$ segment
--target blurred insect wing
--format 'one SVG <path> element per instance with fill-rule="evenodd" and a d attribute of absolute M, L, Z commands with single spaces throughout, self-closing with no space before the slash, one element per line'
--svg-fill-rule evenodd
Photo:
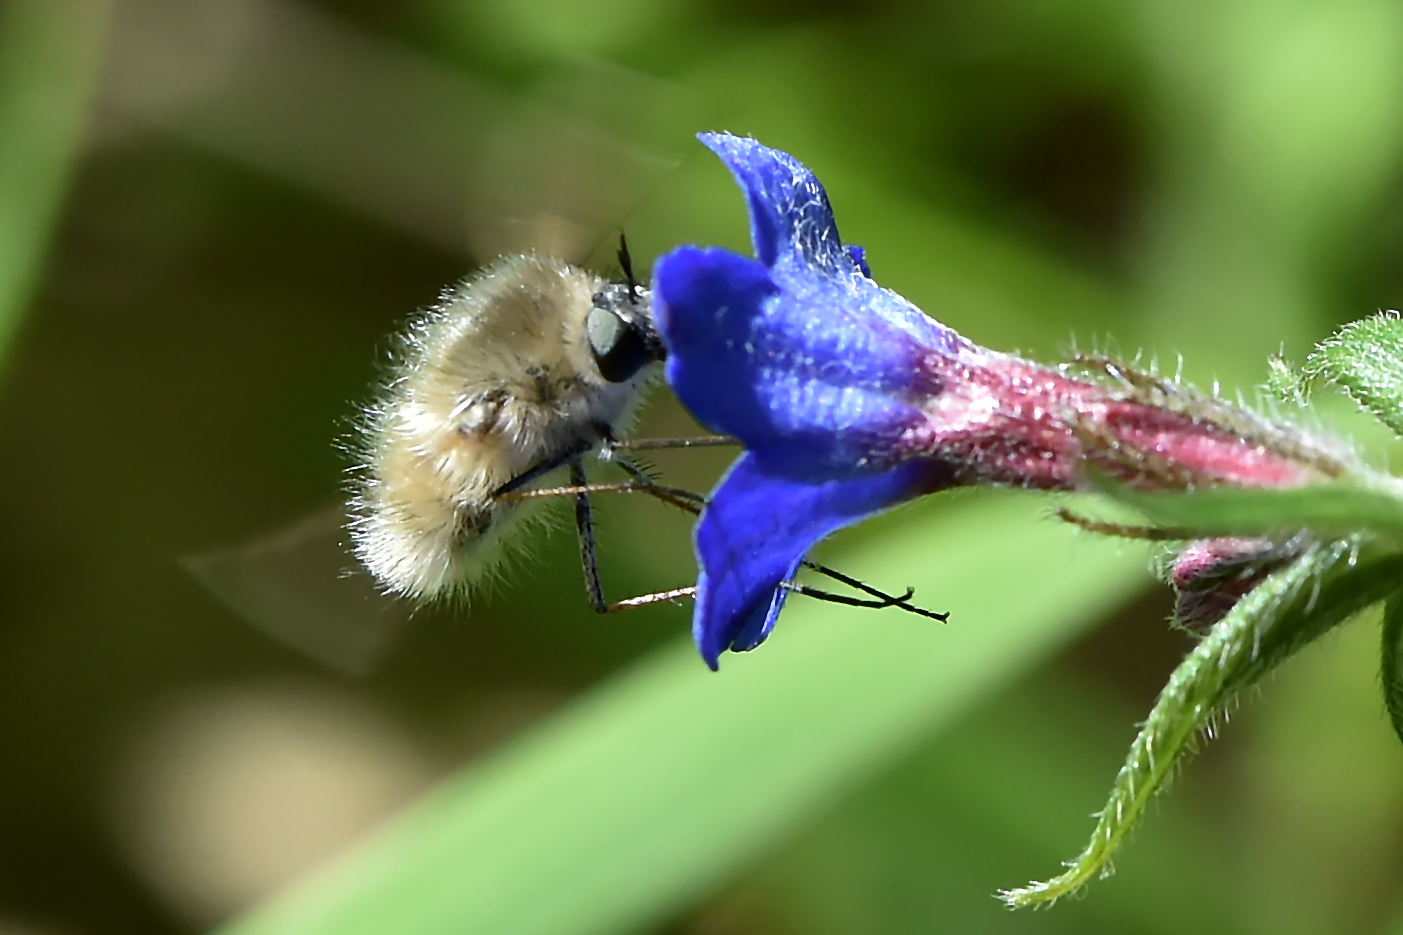
<path fill-rule="evenodd" d="M 338 505 L 276 532 L 235 547 L 184 557 L 181 564 L 229 609 L 267 635 L 344 674 L 363 675 L 374 669 L 409 620 L 410 607 L 381 591 L 350 555 L 346 540 L 344 509 Z"/>

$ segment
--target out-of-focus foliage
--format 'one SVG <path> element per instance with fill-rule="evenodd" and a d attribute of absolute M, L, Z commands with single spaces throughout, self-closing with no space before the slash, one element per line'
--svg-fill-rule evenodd
<path fill-rule="evenodd" d="M 16 1 L 4 9 L 0 23 L 0 136 L 10 142 L 0 151 L 0 234 L 0 356 L 15 331 L 43 267 L 45 250 L 82 140 L 82 129 L 100 64 L 110 8 L 108 0 L 59 0 L 53 3 Z"/>
<path fill-rule="evenodd" d="M 282 647 L 199 588 L 178 560 L 266 537 L 337 498 L 342 462 L 333 447 L 397 321 L 476 263 L 532 243 L 582 259 L 621 223 L 644 261 L 680 241 L 745 247 L 745 214 L 729 178 L 689 137 L 702 128 L 750 134 L 797 155 L 826 181 L 847 239 L 863 245 L 879 279 L 983 345 L 1040 356 L 1115 341 L 1228 393 L 1266 379 L 1268 354 L 1299 360 L 1337 325 L 1401 303 L 1403 257 L 1403 12 L 1387 0 L 1171 2 L 743 4 L 722 0 L 616 0 L 607 4 L 118 0 L 109 18 L 99 4 L 14 2 L 0 9 L 0 118 L 34 86 L 67 89 L 42 111 L 52 131 L 6 134 L 0 149 L 0 253 L 16 296 L 35 283 L 6 362 L 0 417 L 7 509 L 1 623 L 0 929 L 100 932 L 197 932 L 256 906 L 322 860 L 330 868 L 240 923 L 247 933 L 353 917 L 365 930 L 896 933 L 947 930 L 1312 933 L 1398 930 L 1403 759 L 1377 695 L 1377 623 L 1365 620 L 1295 658 L 1242 707 L 1121 855 L 1119 876 L 1051 912 L 1007 915 L 990 896 L 1075 852 L 1154 693 L 1192 643 L 1165 627 L 1169 596 L 1151 588 L 1143 554 L 1067 535 L 1036 498 L 968 495 L 904 510 L 839 538 L 824 557 L 881 587 L 915 586 L 924 605 L 954 611 L 949 625 L 798 602 L 766 650 L 713 676 L 686 650 L 686 607 L 592 617 L 565 522 L 471 609 L 418 612 L 376 673 L 352 680 Z M 616 596 L 685 583 L 693 575 L 685 520 L 649 503 L 601 502 L 606 585 Z M 704 490 L 726 457 L 718 453 L 657 459 L 669 482 Z M 104 64 L 79 160 L 63 140 L 100 53 Z M 684 434 L 691 424 L 661 393 L 638 432 Z M 52 49 L 23 37 L 37 11 L 77 18 Z M 351 843 L 437 779 L 447 783 L 357 851 Z M 45 222 L 65 185 L 70 193 L 47 254 Z"/>

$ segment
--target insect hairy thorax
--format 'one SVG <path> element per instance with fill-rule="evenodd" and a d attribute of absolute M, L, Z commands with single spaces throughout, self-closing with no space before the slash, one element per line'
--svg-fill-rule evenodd
<path fill-rule="evenodd" d="M 362 465 L 351 501 L 351 533 L 355 554 L 387 590 L 422 600 L 463 591 L 489 571 L 500 557 L 503 538 L 528 517 L 534 505 L 503 502 L 494 496 L 503 486 L 529 472 L 592 448 L 624 429 L 646 383 L 656 372 L 657 354 L 645 294 L 632 284 L 625 289 L 561 261 L 531 254 L 504 258 L 448 293 L 442 303 L 422 317 L 407 334 L 394 377 L 380 402 L 366 413 L 361 430 Z"/>

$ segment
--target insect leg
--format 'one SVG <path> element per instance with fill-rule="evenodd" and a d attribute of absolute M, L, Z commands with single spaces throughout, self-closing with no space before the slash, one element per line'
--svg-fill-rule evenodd
<path fill-rule="evenodd" d="M 641 595 L 618 601 L 608 605 L 606 612 L 610 613 L 663 602 L 669 602 L 689 597 L 694 598 L 697 590 L 695 585 L 681 588 Z"/>
<path fill-rule="evenodd" d="M 893 607 L 922 616 L 944 622 L 948 619 L 949 613 L 937 613 L 910 603 L 915 590 L 909 586 L 902 597 L 888 594 L 857 579 L 815 562 L 804 560 L 803 566 L 871 596 L 876 599 L 870 601 L 842 596 L 793 582 L 786 582 L 785 587 L 792 591 L 815 599 L 852 606 L 879 609 Z M 705 506 L 705 498 L 692 492 L 659 486 L 641 469 L 624 458 L 617 458 L 613 462 L 637 481 L 638 489 L 695 515 Z"/>
<path fill-rule="evenodd" d="M 881 609 L 888 607 L 899 606 L 913 596 L 915 589 L 908 587 L 902 596 L 891 596 L 882 600 L 857 598 L 838 594 L 791 581 L 782 582 L 780 586 L 785 590 L 826 602 L 858 607 Z"/>
<path fill-rule="evenodd" d="M 544 475 L 568 463 L 577 462 L 581 455 L 593 448 L 593 443 L 582 441 L 554 457 L 544 460 L 508 481 L 492 493 L 494 498 L 517 490 Z"/>
<path fill-rule="evenodd" d="M 618 442 L 603 433 L 604 450 L 606 454 L 615 450 L 640 450 L 739 445 L 738 440 L 725 436 L 711 436 L 691 438 L 659 439 L 648 439 Z M 554 457 L 540 462 L 505 483 L 493 493 L 494 497 L 516 491 L 548 473 L 575 460 L 592 449 L 595 444 L 588 441 L 582 441 Z M 624 469 L 660 491 L 666 491 L 701 504 L 705 501 L 700 495 L 661 486 L 631 465 L 626 465 Z M 617 463 L 624 465 L 623 459 L 617 459 Z"/>
<path fill-rule="evenodd" d="M 652 485 L 589 485 L 582 463 L 578 458 L 570 462 L 570 479 L 574 490 L 576 523 L 580 541 L 582 564 L 589 598 L 596 613 L 610 613 L 661 602 L 667 602 L 696 595 L 694 586 L 640 595 L 610 604 L 605 601 L 597 564 L 596 546 L 592 518 L 592 506 L 588 495 L 592 489 L 604 487 L 616 492 L 637 490 L 657 494 Z"/>
<path fill-rule="evenodd" d="M 732 436 L 716 435 L 695 437 L 632 439 L 616 441 L 610 440 L 606 447 L 606 451 L 628 451 L 727 446 L 737 446 L 742 443 Z"/>
<path fill-rule="evenodd" d="M 604 600 L 598 571 L 591 502 L 588 492 L 583 490 L 575 494 L 575 519 L 580 542 L 581 558 L 587 592 L 591 603 L 596 613 L 608 613 L 608 606 Z M 570 483 L 577 488 L 586 487 L 588 479 L 578 455 L 569 461 Z"/>
<path fill-rule="evenodd" d="M 581 494 L 606 493 L 628 493 L 637 492 L 657 496 L 651 486 L 630 481 L 626 482 L 597 483 L 593 482 L 580 485 L 570 485 L 511 492 L 499 495 L 497 499 L 506 502 L 514 502 L 527 500 L 577 496 Z"/>
<path fill-rule="evenodd" d="M 625 458 L 618 458 L 613 461 L 643 489 L 659 500 L 668 503 L 694 515 L 699 515 L 706 502 L 705 496 L 678 488 L 668 487 L 659 484 L 643 470 Z"/>
<path fill-rule="evenodd" d="M 914 595 L 914 589 L 908 586 L 904 595 L 899 597 L 888 594 L 857 579 L 820 564 L 805 560 L 803 566 L 872 596 L 878 600 L 867 602 L 856 602 L 851 606 L 868 606 L 878 608 L 893 607 L 943 622 L 948 619 L 949 612 L 937 613 L 909 603 L 909 599 Z M 829 592 L 808 593 L 813 598 Z M 837 603 L 848 603 L 848 600 L 838 600 Z M 812 592 L 817 589 L 808 589 Z"/>
<path fill-rule="evenodd" d="M 597 549 L 593 530 L 591 493 L 643 493 L 697 516 L 705 505 L 705 496 L 686 490 L 660 485 L 643 470 L 622 457 L 613 461 L 634 480 L 623 483 L 589 483 L 578 451 L 570 458 L 544 462 L 498 490 L 498 495 L 509 500 L 570 496 L 575 498 L 576 525 L 580 540 L 582 565 L 591 604 L 597 613 L 607 613 L 695 596 L 695 587 L 656 592 L 611 603 L 605 601 L 597 563 Z M 892 595 L 826 566 L 805 560 L 803 566 L 871 596 L 871 600 L 840 595 L 791 581 L 782 584 L 787 590 L 813 599 L 850 606 L 878 609 L 892 607 L 944 622 L 949 613 L 937 613 L 909 602 L 915 591 L 909 586 L 903 595 Z M 518 492 L 516 487 L 565 463 L 570 467 L 570 486 Z M 716 443 L 727 443 L 730 439 L 721 439 Z"/>

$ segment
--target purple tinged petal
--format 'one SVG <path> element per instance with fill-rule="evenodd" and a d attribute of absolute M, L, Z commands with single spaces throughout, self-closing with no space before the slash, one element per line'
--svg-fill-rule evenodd
<path fill-rule="evenodd" d="M 754 648 L 769 634 L 785 596 L 780 584 L 792 577 L 806 553 L 825 536 L 909 498 L 945 486 L 945 476 L 932 472 L 929 464 L 913 462 L 891 471 L 845 480 L 809 483 L 768 474 L 753 453 L 745 453 L 735 462 L 715 492 L 695 531 L 695 546 L 701 568 L 693 627 L 695 643 L 707 664 L 715 670 L 722 650 L 743 651 Z"/>

